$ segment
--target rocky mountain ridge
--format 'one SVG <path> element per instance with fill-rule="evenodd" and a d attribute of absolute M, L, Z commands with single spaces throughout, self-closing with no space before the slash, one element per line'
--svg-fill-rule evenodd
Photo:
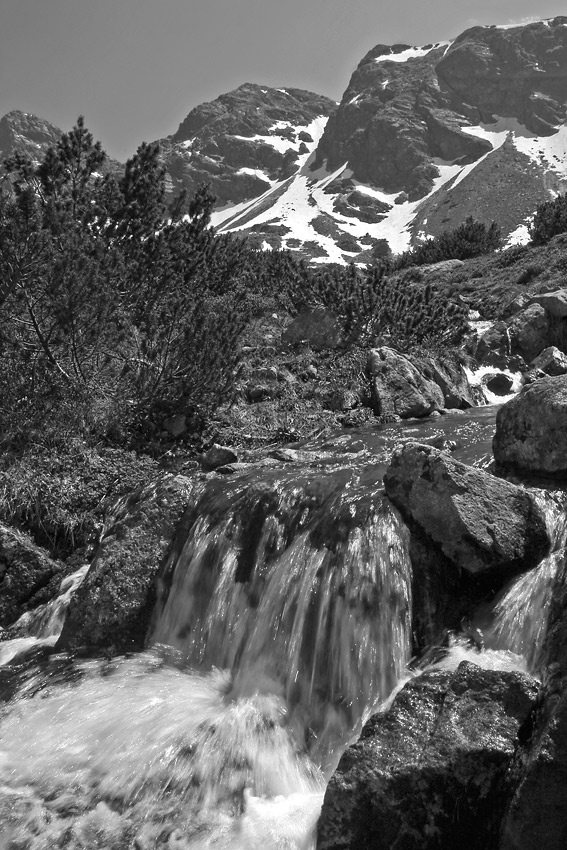
<path fill-rule="evenodd" d="M 160 140 L 171 193 L 186 187 L 191 193 L 201 182 L 209 182 L 218 200 L 212 223 L 221 231 L 247 232 L 260 248 L 287 248 L 298 251 L 313 262 L 363 262 L 389 252 L 398 253 L 425 238 L 455 227 L 470 215 L 487 222 L 497 220 L 509 245 L 527 240 L 529 221 L 539 203 L 567 189 L 567 16 L 511 27 L 479 26 L 467 30 L 453 40 L 422 46 L 377 44 L 358 64 L 338 105 L 323 96 L 290 87 L 277 89 L 248 83 L 192 110 L 173 135 Z M 14 131 L 14 112 L 0 121 L 0 149 L 5 153 L 13 146 L 33 152 L 44 143 L 40 124 L 50 139 L 60 131 L 29 115 Z"/>

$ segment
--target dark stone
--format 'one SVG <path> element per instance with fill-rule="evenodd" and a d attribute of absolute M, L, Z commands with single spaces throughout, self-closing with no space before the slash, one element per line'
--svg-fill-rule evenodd
<path fill-rule="evenodd" d="M 20 532 L 0 524 L 0 626 L 5 627 L 9 626 L 25 612 L 46 601 L 56 593 L 60 582 L 66 573 L 65 566 L 51 559 L 44 550 L 34 544 L 28 536 Z"/>
<path fill-rule="evenodd" d="M 235 452 L 230 448 L 221 446 L 217 444 L 213 444 L 211 448 L 201 456 L 201 462 L 202 468 L 206 471 L 211 471 L 223 466 L 237 462 L 238 458 Z"/>
<path fill-rule="evenodd" d="M 317 850 L 360 850 L 367 848 L 394 850 L 497 850 L 500 821 L 509 794 L 508 769 L 517 747 L 519 734 L 538 698 L 538 682 L 521 674 L 485 670 L 464 661 L 455 672 L 427 672 L 409 682 L 396 697 L 392 705 L 385 713 L 373 716 L 364 727 L 359 741 L 346 750 L 327 788 L 317 831 Z"/>
<path fill-rule="evenodd" d="M 516 397 L 501 407 L 497 414 L 493 450 L 495 461 L 504 469 L 509 468 L 523 473 L 563 478 L 567 477 L 567 375 L 543 378 L 523 387 Z"/>
<path fill-rule="evenodd" d="M 81 647 L 98 650 L 121 652 L 143 648 L 156 596 L 155 579 L 162 561 L 166 555 L 191 492 L 191 481 L 181 476 L 165 476 L 159 480 L 138 490 L 118 503 L 111 518 L 107 522 L 105 530 L 86 577 L 72 597 L 57 646 L 58 650 L 64 649 L 75 650 Z"/>
<path fill-rule="evenodd" d="M 530 364 L 531 369 L 541 370 L 544 373 L 550 376 L 554 376 L 567 374 L 567 355 L 554 346 L 550 346 L 542 351 Z"/>
<path fill-rule="evenodd" d="M 500 373 L 493 376 L 489 376 L 485 383 L 485 385 L 489 391 L 499 396 L 504 396 L 508 395 L 512 392 L 513 384 L 513 380 L 507 375 L 503 373 Z"/>
<path fill-rule="evenodd" d="M 481 470 L 469 467 L 431 446 L 415 443 L 408 443 L 395 451 L 384 479 L 386 493 L 403 515 L 414 521 L 458 568 L 474 574 L 490 571 L 505 575 L 526 570 L 535 565 L 549 552 L 550 542 L 543 512 L 530 492 Z"/>

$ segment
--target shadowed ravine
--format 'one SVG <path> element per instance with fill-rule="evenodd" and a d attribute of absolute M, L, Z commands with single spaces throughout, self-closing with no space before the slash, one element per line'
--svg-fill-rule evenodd
<path fill-rule="evenodd" d="M 357 736 L 363 722 L 407 676 L 412 647 L 411 567 L 407 528 L 383 494 L 381 457 L 374 455 L 374 464 L 358 460 L 318 465 L 318 469 L 261 470 L 228 479 L 217 477 L 199 486 L 193 505 L 186 512 L 159 581 L 158 598 L 145 652 L 111 661 L 52 659 L 24 675 L 17 695 L 3 708 L 0 723 L 0 847 L 36 850 L 51 848 L 233 848 L 312 849 L 325 785 L 347 743 Z M 458 643 L 438 663 L 447 669 L 467 657 L 494 670 L 534 668 L 554 570 L 552 557 L 510 587 L 508 599 L 484 618 L 488 648 L 481 654 Z M 487 412 L 453 418 L 469 461 L 481 459 L 486 447 L 478 429 L 490 424 Z M 367 434 L 367 447 L 378 437 Z M 41 627 L 30 632 L 47 637 Z M 451 434 L 448 421 L 441 436 Z M 399 428 L 391 440 L 404 436 Z M 405 429 L 415 439 L 415 427 Z"/>

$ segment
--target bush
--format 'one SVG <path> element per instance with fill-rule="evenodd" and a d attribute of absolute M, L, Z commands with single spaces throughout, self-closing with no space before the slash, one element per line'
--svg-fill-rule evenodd
<path fill-rule="evenodd" d="M 567 194 L 561 195 L 551 201 L 545 202 L 537 207 L 530 231 L 530 236 L 531 240 L 534 245 L 543 245 L 550 241 L 551 238 L 561 233 L 567 232 Z"/>
<path fill-rule="evenodd" d="M 453 230 L 446 231 L 409 251 L 403 253 L 394 262 L 394 267 L 400 269 L 416 265 L 431 264 L 450 259 L 467 259 L 494 251 L 501 246 L 501 238 L 499 226 L 493 221 L 488 227 L 483 223 L 475 220 L 470 215 L 464 223 Z"/>

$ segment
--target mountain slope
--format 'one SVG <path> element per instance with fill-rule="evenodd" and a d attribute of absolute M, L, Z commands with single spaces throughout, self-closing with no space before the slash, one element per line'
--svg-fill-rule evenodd
<path fill-rule="evenodd" d="M 369 252 L 402 251 L 418 240 L 458 225 L 470 214 L 484 221 L 497 220 L 511 243 L 527 238 L 527 223 L 539 203 L 567 187 L 567 18 L 556 19 L 517 27 L 474 27 L 453 41 L 420 47 L 377 45 L 360 62 L 335 113 L 330 116 L 314 155 L 302 165 L 294 178 L 271 187 L 242 215 L 227 217 L 224 212 L 214 220 L 224 230 L 254 230 L 269 244 L 301 249 L 318 261 L 368 260 Z"/>

